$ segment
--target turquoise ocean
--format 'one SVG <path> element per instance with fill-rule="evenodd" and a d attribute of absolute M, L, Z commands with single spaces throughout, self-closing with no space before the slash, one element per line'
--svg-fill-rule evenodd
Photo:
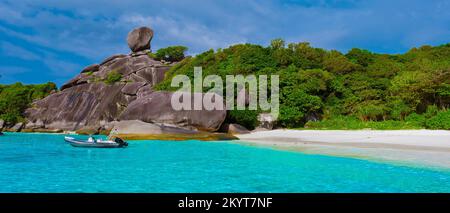
<path fill-rule="evenodd" d="M 171 141 L 129 141 L 129 147 L 120 149 L 75 148 L 63 141 L 64 135 L 23 133 L 5 133 L 0 139 L 0 192 L 171 192 L 450 192 L 450 170 L 412 166 L 406 166 L 340 157 L 306 154 L 298 152 L 276 150 L 269 148 L 242 145 L 231 142 Z"/>

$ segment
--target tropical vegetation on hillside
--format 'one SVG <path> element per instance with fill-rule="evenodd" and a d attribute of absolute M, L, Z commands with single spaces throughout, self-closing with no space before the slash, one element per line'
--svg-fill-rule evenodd
<path fill-rule="evenodd" d="M 1 119 L 10 124 L 14 124 L 20 122 L 24 120 L 23 114 L 24 110 L 29 107 L 33 100 L 37 100 L 45 97 L 53 91 L 57 90 L 56 84 L 50 82 L 49 83 L 32 85 L 24 85 L 20 83 L 17 83 L 9 85 L 0 85 L 0 119 Z"/>
<path fill-rule="evenodd" d="M 186 52 L 188 48 L 184 46 L 169 46 L 169 47 L 157 49 L 156 53 L 149 53 L 149 56 L 158 60 L 164 60 L 170 62 L 175 62 L 180 61 L 185 58 L 185 52 Z"/>
<path fill-rule="evenodd" d="M 268 47 L 251 44 L 240 44 L 231 46 L 225 49 L 210 50 L 193 57 L 185 57 L 186 47 L 178 46 L 163 48 L 148 56 L 159 59 L 178 63 L 166 73 L 166 79 L 155 88 L 161 90 L 177 90 L 170 87 L 171 79 L 179 73 L 193 77 L 194 67 L 202 66 L 204 76 L 213 74 L 218 75 L 225 79 L 225 75 L 275 75 L 280 75 L 280 115 L 277 123 L 277 127 L 328 129 L 415 129 L 419 128 L 442 129 L 450 129 L 450 44 L 414 48 L 403 54 L 378 54 L 366 50 L 355 48 L 344 54 L 338 51 L 311 47 L 309 43 L 291 43 L 287 45 L 282 39 L 274 39 Z M 23 113 L 33 100 L 40 99 L 57 89 L 54 83 L 34 85 L 24 85 L 18 83 L 10 85 L 0 85 L 0 119 L 12 124 L 23 120 Z M 241 124 L 251 129 L 257 125 L 257 117 L 262 110 L 255 111 L 249 110 L 241 111 L 233 110 L 228 113 L 226 122 Z M 112 84 L 122 77 L 112 72 L 105 81 Z"/>
<path fill-rule="evenodd" d="M 359 129 L 363 128 L 386 129 L 412 129 L 417 128 L 450 129 L 450 59 L 450 44 L 438 46 L 425 46 L 414 48 L 403 54 L 379 54 L 356 48 L 352 49 L 345 54 L 338 51 L 311 47 L 309 43 L 291 43 L 287 45 L 282 39 L 274 39 L 268 47 L 251 44 L 238 44 L 225 49 L 210 50 L 193 57 L 187 57 L 172 68 L 166 75 L 166 80 L 156 87 L 161 90 L 177 90 L 170 87 L 171 78 L 179 73 L 192 77 L 196 66 L 202 66 L 204 76 L 214 74 L 221 76 L 242 74 L 269 75 L 278 74 L 280 78 L 280 114 L 277 126 L 295 128 L 344 129 Z M 227 122 L 237 122 L 249 128 L 255 128 L 258 112 L 248 110 L 244 111 L 230 111 Z"/>

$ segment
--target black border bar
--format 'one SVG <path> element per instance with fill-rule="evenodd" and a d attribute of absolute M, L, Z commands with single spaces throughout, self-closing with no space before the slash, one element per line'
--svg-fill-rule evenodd
<path fill-rule="evenodd" d="M 446 208 L 450 207 L 450 194 L 360 194 L 356 193 L 346 194 L 337 193 L 333 194 L 298 193 L 179 193 L 172 194 L 168 193 L 97 193 L 89 193 L 85 194 L 73 193 L 33 193 L 29 194 L 13 193 L 0 194 L 0 210 L 9 209 L 26 209 L 30 210 L 45 209 L 62 211 L 67 210 L 77 210 L 81 211 L 90 210 L 121 210 L 144 209 L 191 210 L 198 211 L 207 209 L 204 207 L 180 207 L 181 200 L 195 201 L 204 200 L 210 200 L 213 202 L 209 210 L 253 210 L 264 211 L 296 209 L 325 210 L 347 210 L 356 211 L 379 210 L 390 210 L 394 209 L 405 210 L 417 210 L 421 209 L 429 211 L 435 208 Z M 229 203 L 233 198 L 235 202 L 233 206 Z M 254 204 L 253 199 L 259 202 L 259 206 Z M 236 205 L 238 201 L 242 201 L 240 205 Z M 247 205 L 243 205 L 245 200 L 247 200 Z M 228 200 L 228 205 L 223 206 Z"/>

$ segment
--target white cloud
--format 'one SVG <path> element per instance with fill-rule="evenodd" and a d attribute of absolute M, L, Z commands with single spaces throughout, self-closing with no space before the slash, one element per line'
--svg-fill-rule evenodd
<path fill-rule="evenodd" d="M 9 1 L 0 1 L 0 32 L 17 39 L 23 40 L 37 47 L 32 51 L 8 41 L 2 50 L 16 48 L 7 55 L 21 55 L 22 59 L 31 60 L 41 57 L 53 75 L 71 75 L 86 65 L 73 59 L 64 58 L 65 54 L 78 55 L 94 63 L 112 54 L 129 52 L 126 42 L 126 35 L 132 28 L 143 25 L 152 27 L 156 33 L 152 44 L 153 50 L 170 45 L 183 45 L 189 48 L 190 53 L 199 53 L 212 48 L 223 48 L 236 43 L 251 43 L 268 44 L 271 39 L 281 37 L 290 42 L 309 41 L 315 46 L 333 49 L 345 50 L 355 47 L 400 51 L 410 47 L 426 43 L 435 44 L 449 41 L 450 31 L 448 25 L 450 18 L 448 11 L 450 5 L 448 1 L 421 2 L 403 0 L 392 2 L 386 0 L 374 1 L 304 1 L 300 3 L 296 1 L 245 1 L 231 0 L 217 1 L 199 0 L 195 1 L 157 0 L 139 0 L 135 1 L 107 0 L 73 1 L 33 0 Z M 35 49 L 44 49 L 49 52 L 42 54 Z"/>
<path fill-rule="evenodd" d="M 172 43 L 172 46 L 177 41 L 189 47 L 193 47 L 197 50 L 201 49 L 206 50 L 210 48 L 219 48 L 230 45 L 234 43 L 242 43 L 246 41 L 246 39 L 238 35 L 234 35 L 221 30 L 219 31 L 211 29 L 206 26 L 196 22 L 188 21 L 176 20 L 170 17 L 146 16 L 139 14 L 126 15 L 120 17 L 116 24 L 124 26 L 151 26 L 157 33 L 155 36 L 167 43 Z M 159 45 L 157 46 L 161 47 L 163 46 Z"/>
<path fill-rule="evenodd" d="M 20 27 L 17 29 L 0 25 L 0 31 L 12 37 L 18 38 L 26 41 L 46 48 L 73 53 L 88 58 L 95 59 L 99 59 L 113 53 L 123 51 L 126 44 L 117 42 L 120 35 L 113 31 L 108 30 L 106 27 L 108 20 L 95 20 L 94 17 L 78 17 L 63 13 L 51 12 L 44 9 L 39 9 L 33 10 L 29 7 L 19 12 L 15 12 L 14 19 L 4 15 L 0 16 L 0 20 L 12 25 Z M 13 13 L 8 11 L 16 11 L 14 7 L 9 7 L 0 4 L 1 11 L 5 11 L 8 13 Z"/>

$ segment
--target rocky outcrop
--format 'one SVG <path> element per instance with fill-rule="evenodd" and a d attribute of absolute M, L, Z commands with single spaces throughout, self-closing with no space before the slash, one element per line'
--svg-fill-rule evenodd
<path fill-rule="evenodd" d="M 5 122 L 3 122 L 5 121 L 0 119 L 0 132 L 3 130 Z"/>
<path fill-rule="evenodd" d="M 22 129 L 24 125 L 24 123 L 20 122 L 18 123 L 17 123 L 13 126 L 11 128 L 7 129 L 7 131 L 12 132 L 20 132 Z"/>
<path fill-rule="evenodd" d="M 203 132 L 195 130 L 189 129 L 181 128 L 177 126 L 164 124 L 154 123 L 148 123 L 138 120 L 123 120 L 125 121 L 120 121 L 115 124 L 111 133 L 112 136 L 116 136 L 121 138 L 130 140 L 131 139 L 138 140 L 136 139 L 169 140 L 190 140 L 194 139 L 211 141 L 209 140 L 236 140 L 237 138 L 233 136 L 228 134 Z"/>
<path fill-rule="evenodd" d="M 31 107 L 24 112 L 28 122 L 25 127 L 25 131 L 40 131 L 44 129 L 48 131 L 58 131 L 65 130 L 88 134 L 103 132 L 109 132 L 116 123 L 125 120 L 139 120 L 143 122 L 157 124 L 172 125 L 178 128 L 190 129 L 194 131 L 214 131 L 218 129 L 226 117 L 226 110 L 190 110 L 174 111 L 171 106 L 171 92 L 154 92 L 153 86 L 164 80 L 165 73 L 172 65 L 153 59 L 148 55 L 150 42 L 153 35 L 152 31 L 145 28 L 138 28 L 129 33 L 128 42 L 133 53 L 127 55 L 119 54 L 109 57 L 99 64 L 91 65 L 85 68 L 76 76 L 63 85 L 61 90 L 33 103 Z M 111 82 L 111 75 L 115 75 L 114 82 Z M 121 79 L 116 79 L 118 74 Z"/>
<path fill-rule="evenodd" d="M 270 113 L 262 113 L 258 115 L 257 119 L 259 123 L 255 130 L 261 131 L 262 130 L 272 130 L 275 124 L 276 120 Z"/>
<path fill-rule="evenodd" d="M 45 126 L 42 120 L 41 119 L 37 119 L 37 120 L 33 122 L 29 122 L 25 125 L 25 129 L 33 130 L 34 129 L 40 129 L 45 127 Z"/>
<path fill-rule="evenodd" d="M 90 135 L 92 135 L 99 134 L 101 129 L 102 129 L 102 127 L 98 125 L 96 126 L 86 126 L 82 127 L 76 131 L 77 134 Z"/>
<path fill-rule="evenodd" d="M 234 124 L 226 124 L 222 125 L 221 129 L 222 131 L 232 135 L 245 134 L 247 134 L 251 132 L 243 126 L 238 124 L 232 123 Z"/>
<path fill-rule="evenodd" d="M 91 65 L 87 67 L 86 67 L 80 72 L 83 73 L 88 73 L 97 72 L 99 70 L 100 66 L 98 64 L 94 64 L 92 65 Z"/>
<path fill-rule="evenodd" d="M 137 94 L 138 90 L 145 86 L 148 83 L 146 82 L 132 82 L 125 84 L 125 85 L 121 90 L 122 93 L 126 95 L 135 96 Z"/>
<path fill-rule="evenodd" d="M 129 105 L 118 119 L 123 120 L 131 120 L 138 119 L 147 122 L 153 122 L 177 125 L 183 127 L 193 127 L 200 130 L 207 131 L 213 131 L 217 130 L 225 119 L 226 115 L 226 110 L 181 110 L 177 111 L 172 108 L 171 104 L 172 92 L 157 91 L 136 100 L 129 104 Z M 218 96 L 218 98 L 222 99 L 222 97 Z"/>
<path fill-rule="evenodd" d="M 25 113 L 27 118 L 30 122 L 35 123 L 39 120 L 43 122 L 45 127 L 51 129 L 76 130 L 86 126 L 99 124 L 102 121 L 113 121 L 127 105 L 127 101 L 126 96 L 120 92 L 124 85 L 120 83 L 112 85 L 108 85 L 100 82 L 98 83 L 91 83 L 74 86 L 57 93 L 51 95 L 34 103 L 32 108 L 27 109 Z"/>
<path fill-rule="evenodd" d="M 154 31 L 149 28 L 145 27 L 141 27 L 131 31 L 128 35 L 127 40 L 129 48 L 134 52 L 150 49 L 150 43 L 153 37 L 153 32 Z"/>

